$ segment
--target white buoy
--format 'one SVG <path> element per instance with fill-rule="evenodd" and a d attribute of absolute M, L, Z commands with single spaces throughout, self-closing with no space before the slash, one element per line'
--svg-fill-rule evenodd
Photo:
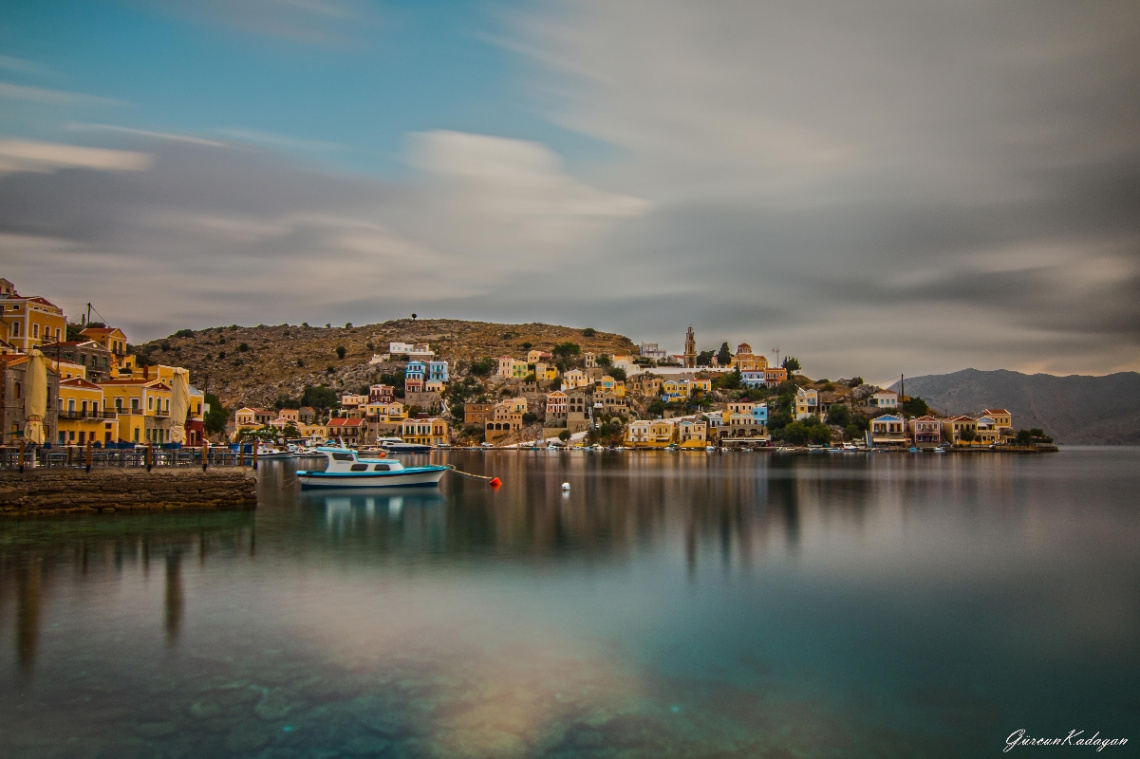
<path fill-rule="evenodd" d="M 563 484 L 562 482 L 561 490 L 564 492 L 569 492 L 570 490 L 570 485 L 568 482 L 564 482 Z"/>

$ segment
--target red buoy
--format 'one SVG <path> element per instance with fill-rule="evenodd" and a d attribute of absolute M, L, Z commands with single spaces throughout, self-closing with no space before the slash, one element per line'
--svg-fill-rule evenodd
<path fill-rule="evenodd" d="M 496 477 L 490 480 L 489 485 L 493 488 L 497 488 L 501 486 L 501 480 Z"/>

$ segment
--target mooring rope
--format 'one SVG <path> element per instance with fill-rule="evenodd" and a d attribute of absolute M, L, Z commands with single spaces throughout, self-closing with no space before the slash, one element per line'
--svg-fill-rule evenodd
<path fill-rule="evenodd" d="M 457 474 L 468 477 L 488 482 L 493 486 L 501 485 L 501 480 L 497 477 L 477 474 L 457 469 L 454 465 L 445 465 L 447 469 Z"/>

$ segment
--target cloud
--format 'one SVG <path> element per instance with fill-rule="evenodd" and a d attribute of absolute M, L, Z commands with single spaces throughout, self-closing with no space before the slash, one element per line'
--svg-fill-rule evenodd
<path fill-rule="evenodd" d="M 224 147 L 225 143 L 187 135 L 146 130 L 106 124 L 90 123 L 72 123 L 67 126 L 67 131 L 80 132 L 98 132 L 127 135 L 131 136 L 188 143 L 213 147 Z"/>
<path fill-rule="evenodd" d="M 346 146 L 339 144 L 325 141 L 305 139 L 257 130 L 242 128 L 226 128 L 217 130 L 218 134 L 243 142 L 281 150 L 300 152 L 320 153 L 344 150 Z"/>
<path fill-rule="evenodd" d="M 203 0 L 190 4 L 174 0 L 135 0 L 142 7 L 155 9 L 195 21 L 291 42 L 323 46 L 340 46 L 351 43 L 363 29 L 373 25 L 374 14 L 367 4 L 359 0 Z"/>
<path fill-rule="evenodd" d="M 1140 367 L 1140 115 L 1130 94 L 1140 88 L 1140 18 L 1129 1 L 1089 6 L 1011 2 L 982 16 L 970 2 L 915 2 L 857 6 L 842 2 L 803 4 L 722 3 L 715 8 L 675 0 L 596 3 L 565 0 L 508 18 L 507 46 L 523 60 L 527 85 L 550 121 L 620 148 L 616 160 L 597 165 L 584 178 L 650 201 L 654 212 L 629 222 L 605 240 L 608 276 L 627 283 L 627 298 L 687 286 L 690 295 L 675 299 L 675 323 L 640 333 L 677 348 L 684 325 L 692 320 L 701 339 L 782 343 L 818 374 L 953 370 L 968 365 L 1049 365 L 1082 372 Z"/>
<path fill-rule="evenodd" d="M 49 105 L 72 106 L 112 106 L 125 105 L 124 101 L 101 97 L 59 90 L 33 87 L 0 82 L 0 98 L 20 100 Z"/>
<path fill-rule="evenodd" d="M 150 164 L 150 157 L 147 153 L 76 146 L 26 140 L 0 138 L 0 174 L 7 172 L 50 172 L 65 168 L 85 168 L 106 171 L 138 171 L 146 169 Z"/>
<path fill-rule="evenodd" d="M 639 201 L 588 186 L 565 173 L 555 155 L 539 144 L 454 133 L 419 135 L 412 139 L 414 160 L 424 173 L 417 181 L 397 184 L 328 172 L 252 146 L 243 150 L 116 130 L 122 140 L 146 146 L 152 157 L 144 171 L 120 172 L 105 166 L 75 166 L 48 174 L 24 171 L 0 177 L 0 251 L 8 277 L 25 289 L 47 293 L 67 308 L 90 301 L 138 341 L 186 327 L 230 323 L 368 321 L 396 317 L 426 305 L 442 310 L 459 304 L 484 303 L 489 314 L 525 316 L 516 297 L 501 297 L 529 285 L 528 277 L 558 272 L 558 259 L 641 210 Z M 578 275 L 557 276 L 555 290 Z"/>
<path fill-rule="evenodd" d="M 589 241 L 615 221 L 640 216 L 649 206 L 639 198 L 602 191 L 581 182 L 567 174 L 557 156 L 539 143 L 456 132 L 438 131 L 412 135 L 409 152 L 410 163 L 428 174 L 417 202 L 425 213 L 448 222 L 444 225 L 423 225 L 438 246 L 467 249 L 467 254 L 492 257 L 490 271 L 505 264 L 529 267 L 548 264 L 552 256 L 564 254 Z"/>

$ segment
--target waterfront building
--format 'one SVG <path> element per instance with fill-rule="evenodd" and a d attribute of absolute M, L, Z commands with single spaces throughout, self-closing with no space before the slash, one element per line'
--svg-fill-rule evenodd
<path fill-rule="evenodd" d="M 444 420 L 434 417 L 418 417 L 414 419 L 405 419 L 401 425 L 400 437 L 406 442 L 415 444 L 436 446 L 449 443 L 450 439 L 448 423 Z"/>
<path fill-rule="evenodd" d="M 1012 431 L 1012 415 L 1007 409 L 987 409 L 983 410 L 982 415 L 993 420 L 994 424 L 999 430 L 1008 431 Z"/>
<path fill-rule="evenodd" d="M 963 438 L 963 434 L 968 430 L 975 434 L 977 431 L 977 422 L 974 418 L 963 415 L 953 417 L 942 420 L 942 429 L 944 438 L 953 445 L 960 445 L 969 444 Z"/>
<path fill-rule="evenodd" d="M 0 444 L 11 445 L 22 441 L 26 420 L 24 405 L 25 401 L 26 379 L 28 356 L 21 354 L 0 355 Z M 56 401 L 59 391 L 59 375 L 49 368 L 47 372 L 48 389 L 45 416 L 43 422 L 45 441 L 53 441 L 58 427 L 58 405 Z"/>
<path fill-rule="evenodd" d="M 890 447 L 905 446 L 907 442 L 906 429 L 900 416 L 888 414 L 871 420 L 870 435 L 872 444 L 876 446 L 883 446 Z"/>
<path fill-rule="evenodd" d="M 366 429 L 365 420 L 359 417 L 355 418 L 335 417 L 330 419 L 327 426 L 329 438 L 340 440 L 347 444 L 357 444 L 363 441 Z"/>
<path fill-rule="evenodd" d="M 664 420 L 637 420 L 630 423 L 626 429 L 625 441 L 627 446 L 635 448 L 665 448 L 673 442 L 674 432 L 674 424 Z"/>
<path fill-rule="evenodd" d="M 117 420 L 114 412 L 105 410 L 103 389 L 98 385 L 79 377 L 64 378 L 59 384 L 58 407 L 58 426 L 57 441 L 59 445 L 76 445 L 83 446 L 88 443 L 104 445 L 115 441 Z"/>
<path fill-rule="evenodd" d="M 941 443 L 942 437 L 941 433 L 942 427 L 942 421 L 930 415 L 926 415 L 908 420 L 908 428 L 915 445 L 919 447 L 925 447 L 936 446 Z"/>
<path fill-rule="evenodd" d="M 525 410 L 525 401 L 521 410 L 517 403 L 503 402 L 495 405 L 493 409 L 491 419 L 486 422 L 484 432 L 486 442 L 494 444 L 520 431 L 523 425 L 522 416 Z"/>
<path fill-rule="evenodd" d="M 675 424 L 677 445 L 682 448 L 704 448 L 708 443 L 708 428 L 704 421 L 685 419 Z"/>
<path fill-rule="evenodd" d="M 171 386 L 160 379 L 150 379 L 146 377 L 110 380 L 100 384 L 105 398 L 105 406 L 114 410 L 118 421 L 117 437 L 119 441 L 140 444 L 152 443 L 159 444 L 170 442 L 169 433 L 171 423 L 170 416 Z M 263 419 L 265 424 L 272 420 L 273 412 L 265 412 L 269 415 Z"/>

